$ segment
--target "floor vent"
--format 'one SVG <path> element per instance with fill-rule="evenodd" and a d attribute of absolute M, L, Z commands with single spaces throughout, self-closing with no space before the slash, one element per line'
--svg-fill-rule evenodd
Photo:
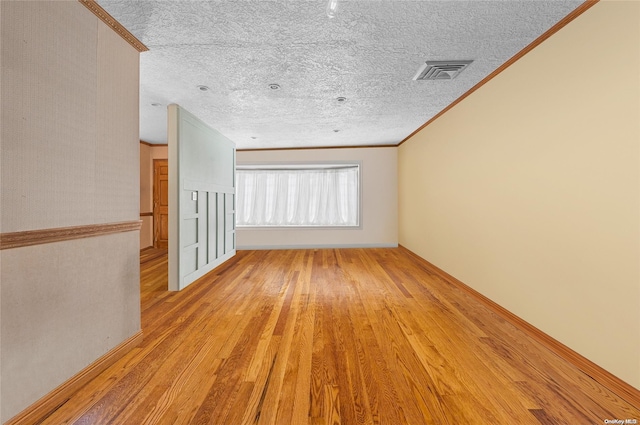
<path fill-rule="evenodd" d="M 473 62 L 473 60 L 453 60 L 449 61 L 426 61 L 420 68 L 412 80 L 451 80 L 458 76 L 467 66 Z"/>

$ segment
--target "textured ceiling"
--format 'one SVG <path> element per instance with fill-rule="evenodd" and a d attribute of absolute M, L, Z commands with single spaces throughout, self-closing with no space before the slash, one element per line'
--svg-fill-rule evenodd
<path fill-rule="evenodd" d="M 395 145 L 501 65 L 578 6 L 583 1 L 360 1 L 338 0 L 336 18 L 329 19 L 325 11 L 328 2 L 312 0 L 176 1 L 98 0 L 99 4 L 151 49 L 141 54 L 140 97 L 140 138 L 151 143 L 166 143 L 166 106 L 171 103 L 179 104 L 234 141 L 239 149 L 322 146 Z M 473 59 L 473 63 L 455 79 L 444 81 L 412 81 L 414 74 L 425 60 Z M 280 90 L 269 89 L 271 83 L 280 84 Z M 199 91 L 198 85 L 208 86 L 210 91 Z M 343 102 L 336 101 L 341 96 L 348 98 Z"/>

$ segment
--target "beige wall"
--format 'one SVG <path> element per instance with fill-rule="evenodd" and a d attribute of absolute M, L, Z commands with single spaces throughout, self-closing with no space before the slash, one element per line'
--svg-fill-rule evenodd
<path fill-rule="evenodd" d="M 151 146 L 140 143 L 140 213 L 153 212 L 153 198 L 154 168 L 153 161 L 156 159 L 168 159 L 167 145 Z M 140 249 L 145 248 L 153 245 L 153 217 L 141 217 L 142 222 L 142 226 L 140 234 Z"/>
<path fill-rule="evenodd" d="M 4 2 L 0 4 L 1 17 L 2 81 L 0 159 L 0 233 L 139 220 L 138 52 L 78 2 Z M 117 234 L 0 251 L 0 297 L 1 422 L 8 420 L 138 331 L 140 327 L 139 272 L 139 235 L 135 232 Z"/>
<path fill-rule="evenodd" d="M 640 15 L 640 2 L 600 2 L 400 147 L 399 152 L 399 199 L 400 243 L 629 383 L 640 389 Z"/>
<path fill-rule="evenodd" d="M 237 249 L 292 247 L 316 247 L 397 246 L 398 240 L 397 217 L 397 148 L 388 148 L 321 149 L 305 150 L 259 151 L 237 151 L 236 163 L 285 162 L 358 161 L 362 161 L 362 225 L 360 229 L 342 229 L 332 230 L 310 229 L 249 229 L 237 228 Z"/>
<path fill-rule="evenodd" d="M 151 146 L 141 143 L 140 145 L 140 213 L 152 212 L 153 182 L 149 177 L 152 172 L 152 166 L 150 158 L 151 150 Z M 153 245 L 153 218 L 147 216 L 140 217 L 142 224 L 140 234 L 140 248 L 142 249 Z"/>
<path fill-rule="evenodd" d="M 140 143 L 140 213 L 151 212 L 153 207 L 153 167 L 151 159 L 151 153 L 152 147 L 146 144 Z"/>

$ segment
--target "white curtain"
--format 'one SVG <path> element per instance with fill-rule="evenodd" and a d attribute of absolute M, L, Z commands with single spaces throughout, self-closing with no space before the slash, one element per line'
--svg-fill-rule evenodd
<path fill-rule="evenodd" d="M 316 166 L 288 168 L 280 166 L 279 168 L 237 168 L 236 173 L 236 217 L 238 226 L 357 226 L 359 214 L 359 165 L 322 167 Z"/>

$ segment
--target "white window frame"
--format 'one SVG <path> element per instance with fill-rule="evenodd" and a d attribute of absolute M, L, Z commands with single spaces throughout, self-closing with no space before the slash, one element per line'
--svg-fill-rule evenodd
<path fill-rule="evenodd" d="M 357 204 L 357 225 L 242 225 L 238 224 L 236 219 L 236 229 L 242 229 L 263 230 L 278 229 L 276 230 L 297 229 L 330 229 L 334 230 L 338 229 L 347 230 L 362 229 L 362 161 L 324 161 L 322 162 L 271 162 L 267 163 L 245 162 L 236 164 L 236 174 L 238 169 L 284 169 L 288 170 L 297 169 L 340 168 L 347 167 L 356 167 L 358 171 Z M 237 208 L 237 192 L 236 195 L 236 217 L 240 215 Z"/>

